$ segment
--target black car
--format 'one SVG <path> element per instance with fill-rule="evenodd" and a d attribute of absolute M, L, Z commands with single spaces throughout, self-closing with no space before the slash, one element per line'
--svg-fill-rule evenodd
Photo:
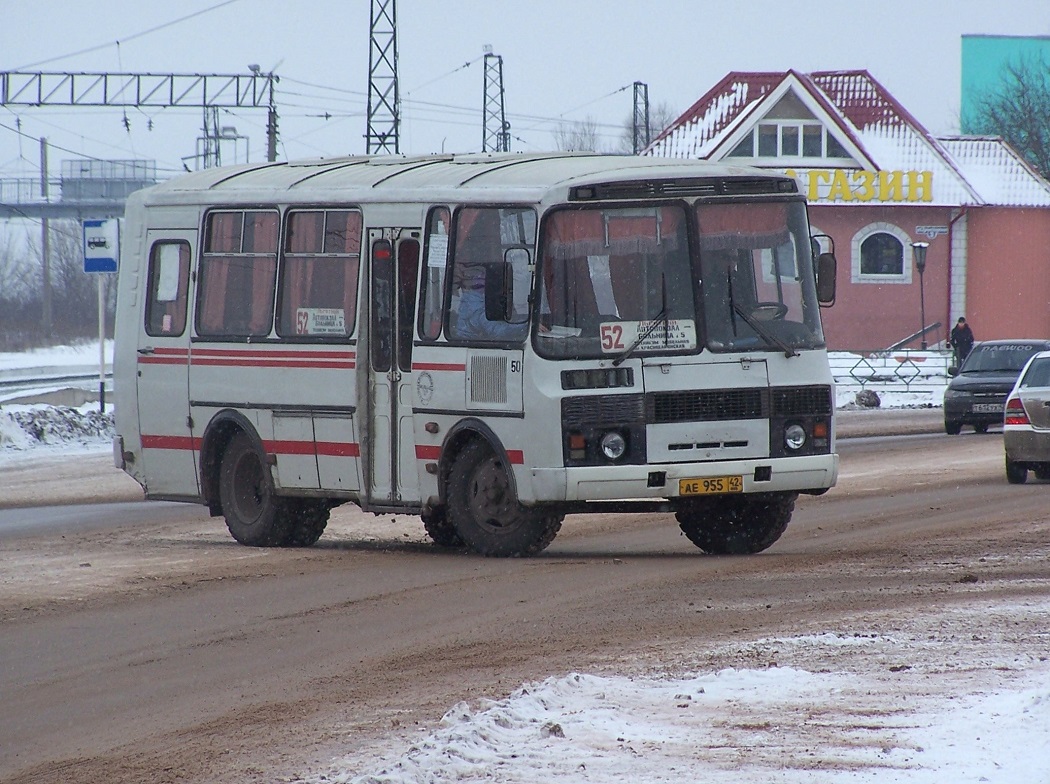
<path fill-rule="evenodd" d="M 1005 401 L 1027 361 L 1036 353 L 1050 349 L 1050 340 L 1031 339 L 1027 340 L 997 340 L 977 343 L 959 368 L 949 367 L 949 375 L 954 376 L 945 393 L 943 406 L 945 432 L 951 435 L 959 434 L 964 425 L 972 425 L 977 432 L 984 433 L 990 424 L 1002 424 Z"/>

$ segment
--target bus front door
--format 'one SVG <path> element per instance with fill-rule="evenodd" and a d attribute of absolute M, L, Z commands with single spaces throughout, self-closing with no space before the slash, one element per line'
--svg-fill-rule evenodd
<path fill-rule="evenodd" d="M 139 420 L 146 491 L 150 497 L 173 498 L 190 498 L 198 495 L 199 489 L 195 462 L 196 448 L 191 432 L 188 396 L 189 334 L 189 300 L 188 291 L 193 249 L 196 245 L 196 231 L 151 230 L 146 234 L 149 253 L 144 309 L 144 323 L 139 331 L 136 364 Z"/>
<path fill-rule="evenodd" d="M 413 424 L 411 364 L 414 332 L 414 305 L 419 272 L 420 244 L 418 231 L 401 229 L 374 229 L 369 232 L 369 256 L 368 381 L 369 431 L 367 464 L 369 500 L 373 506 L 396 506 L 418 502 L 419 490 Z"/>

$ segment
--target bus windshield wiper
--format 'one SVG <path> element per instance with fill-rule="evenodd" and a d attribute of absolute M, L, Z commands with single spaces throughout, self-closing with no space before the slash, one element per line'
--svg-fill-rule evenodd
<path fill-rule="evenodd" d="M 613 366 L 618 366 L 630 356 L 655 330 L 662 323 L 667 324 L 667 309 L 665 306 L 656 316 L 648 327 L 620 354 L 612 361 Z"/>
<path fill-rule="evenodd" d="M 735 312 L 761 337 L 768 343 L 777 347 L 783 351 L 787 358 L 799 356 L 798 352 L 768 330 L 757 320 L 734 303 L 732 307 Z"/>
<path fill-rule="evenodd" d="M 662 307 L 650 324 L 632 343 L 632 344 L 613 360 L 613 366 L 619 366 L 624 361 L 654 332 L 656 327 L 662 322 L 665 328 L 665 346 L 667 342 L 667 330 L 669 323 L 667 318 L 668 306 L 667 301 L 666 280 L 661 276 Z"/>

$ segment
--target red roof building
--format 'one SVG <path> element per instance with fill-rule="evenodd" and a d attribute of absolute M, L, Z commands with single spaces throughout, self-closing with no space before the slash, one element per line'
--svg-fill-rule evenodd
<path fill-rule="evenodd" d="M 956 319 L 965 314 L 979 340 L 1050 336 L 1050 185 L 999 137 L 934 137 L 866 71 L 787 73 L 730 73 L 654 140 L 644 154 L 732 162 L 784 171 L 796 177 L 809 200 L 813 231 L 832 237 L 838 261 L 838 297 L 834 307 L 824 312 L 825 332 L 830 349 L 862 351 L 888 348 L 913 335 L 906 347 L 942 344 Z M 914 243 L 928 243 L 925 271 L 920 277 L 914 261 Z"/>

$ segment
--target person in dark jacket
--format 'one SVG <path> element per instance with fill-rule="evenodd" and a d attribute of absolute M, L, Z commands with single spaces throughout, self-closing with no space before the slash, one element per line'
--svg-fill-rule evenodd
<path fill-rule="evenodd" d="M 957 364 L 961 364 L 972 349 L 974 342 L 974 336 L 972 331 L 965 318 L 961 316 L 951 331 L 949 343 L 954 348 L 957 359 Z"/>

